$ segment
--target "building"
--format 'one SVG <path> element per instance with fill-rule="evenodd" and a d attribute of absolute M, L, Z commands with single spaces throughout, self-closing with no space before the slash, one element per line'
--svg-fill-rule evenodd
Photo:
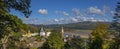
<path fill-rule="evenodd" d="M 38 35 L 46 37 L 50 36 L 51 32 L 49 31 L 45 31 L 43 28 L 42 26 L 39 33 L 35 32 L 37 33 L 31 33 L 29 29 L 27 33 L 22 35 L 22 36 L 26 37 L 37 36 Z"/>
<path fill-rule="evenodd" d="M 28 32 L 25 34 L 21 36 L 27 37 L 31 37 L 31 33 L 29 29 Z"/>
<path fill-rule="evenodd" d="M 41 27 L 40 34 L 40 36 L 46 36 L 46 34 L 43 28 L 44 27 Z"/>
<path fill-rule="evenodd" d="M 50 36 L 51 32 L 47 31 L 49 32 L 46 32 L 46 35 L 47 37 Z"/>

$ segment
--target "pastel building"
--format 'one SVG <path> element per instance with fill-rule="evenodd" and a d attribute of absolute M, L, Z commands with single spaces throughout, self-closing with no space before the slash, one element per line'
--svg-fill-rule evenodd
<path fill-rule="evenodd" d="M 46 37 L 50 36 L 51 32 L 47 31 L 47 33 L 42 26 L 39 33 L 35 32 L 37 33 L 31 33 L 29 29 L 27 33 L 22 35 L 22 36 L 26 37 L 37 36 L 38 35 Z"/>

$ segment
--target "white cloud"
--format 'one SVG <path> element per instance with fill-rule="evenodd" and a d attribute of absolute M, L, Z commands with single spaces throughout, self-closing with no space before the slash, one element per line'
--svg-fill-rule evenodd
<path fill-rule="evenodd" d="M 37 22 L 39 20 L 36 18 L 26 18 L 22 21 L 24 21 L 24 23 L 29 24 L 33 24 Z"/>
<path fill-rule="evenodd" d="M 108 20 L 106 19 L 98 19 L 94 17 L 71 17 L 67 18 L 63 18 L 65 19 L 61 18 L 56 19 L 55 18 L 53 22 L 57 24 L 64 24 L 69 23 L 82 22 L 88 21 L 91 22 L 108 22 Z"/>
<path fill-rule="evenodd" d="M 69 16 L 69 14 L 63 11 L 62 14 L 65 16 Z"/>
<path fill-rule="evenodd" d="M 78 22 L 78 19 L 76 18 L 71 18 L 72 21 L 77 22 Z"/>
<path fill-rule="evenodd" d="M 106 19 L 99 19 L 92 17 L 91 17 L 87 19 L 89 20 L 87 21 L 94 22 L 108 22 L 108 20 Z"/>
<path fill-rule="evenodd" d="M 60 14 L 65 16 L 69 16 L 69 13 L 68 13 L 64 11 L 55 11 L 56 14 Z"/>
<path fill-rule="evenodd" d="M 105 10 L 104 12 L 103 10 L 96 8 L 98 7 L 91 7 L 89 8 L 88 9 L 88 13 L 91 14 L 95 14 L 104 15 Z"/>
<path fill-rule="evenodd" d="M 45 9 L 40 9 L 37 11 L 41 14 L 48 14 L 48 11 Z"/>
<path fill-rule="evenodd" d="M 97 22 L 97 20 L 93 19 L 92 18 L 91 22 Z"/>
<path fill-rule="evenodd" d="M 96 20 L 99 22 L 106 22 L 104 20 L 100 19 Z"/>
<path fill-rule="evenodd" d="M 54 22 L 59 22 L 59 20 L 58 19 L 54 19 Z"/>
<path fill-rule="evenodd" d="M 64 21 L 65 19 L 64 18 L 60 18 L 60 21 Z"/>
<path fill-rule="evenodd" d="M 77 15 L 81 16 L 80 10 L 76 8 L 73 8 L 72 10 L 75 14 L 75 15 L 79 16 Z"/>
<path fill-rule="evenodd" d="M 108 22 L 108 20 L 106 19 L 98 19 L 94 17 L 76 17 L 78 22 L 90 21 L 91 22 Z"/>
<path fill-rule="evenodd" d="M 65 24 L 65 23 L 84 22 L 84 21 L 89 21 L 89 22 L 108 22 L 107 18 L 104 17 L 102 18 L 98 18 L 99 16 L 98 17 L 95 17 L 95 16 L 100 15 L 100 16 L 105 16 L 105 15 L 107 16 L 107 14 L 113 14 L 114 15 L 114 11 L 110 11 L 110 8 L 108 6 L 103 6 L 103 8 L 101 9 L 94 6 L 94 7 L 90 7 L 87 9 L 87 11 L 85 10 L 85 11 L 82 11 L 82 13 L 81 12 L 80 9 L 77 8 L 73 8 L 72 11 L 74 14 L 69 17 L 66 17 L 65 18 L 63 17 L 63 18 L 55 18 L 55 19 L 52 19 L 52 22 L 56 24 Z M 66 12 L 64 11 L 55 11 L 56 14 L 64 15 L 64 16 L 69 16 L 69 13 Z M 71 16 L 73 16 L 72 18 Z M 104 20 L 103 18 L 105 18 Z M 88 12 L 88 13 L 85 12 Z M 88 15 L 91 14 L 91 15 Z M 88 14 L 88 13 L 90 13 Z M 93 15 L 93 16 L 92 16 Z M 92 17 L 91 17 L 92 16 Z"/>
<path fill-rule="evenodd" d="M 89 20 L 92 22 L 108 22 L 108 20 L 106 19 L 98 19 L 94 18 Z"/>
<path fill-rule="evenodd" d="M 89 21 L 93 22 L 97 22 L 97 19 L 96 19 L 92 17 L 88 19 L 90 20 Z"/>

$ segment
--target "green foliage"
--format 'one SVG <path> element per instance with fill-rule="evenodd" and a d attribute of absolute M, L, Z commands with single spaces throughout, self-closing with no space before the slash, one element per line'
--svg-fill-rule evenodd
<path fill-rule="evenodd" d="M 113 14 L 116 15 L 112 18 L 114 18 L 112 25 L 112 27 L 117 31 L 113 33 L 116 33 L 114 34 L 115 38 L 113 40 L 116 42 L 111 43 L 110 49 L 120 49 L 120 13 L 119 15 L 120 11 L 120 2 L 117 3 L 116 13 Z"/>
<path fill-rule="evenodd" d="M 10 14 L 5 14 L 7 15 L 2 15 L 2 17 L 0 19 L 1 20 L 0 23 L 0 31 L 1 29 L 0 34 L 0 40 L 3 36 L 4 38 L 4 35 L 8 35 L 9 33 L 13 31 L 16 32 L 20 31 L 20 29 L 26 29 L 25 25 L 26 27 L 26 25 L 22 23 L 22 21 L 21 20 L 17 18 L 18 17 Z"/>
<path fill-rule="evenodd" d="M 20 45 L 19 38 L 22 36 L 18 34 L 15 34 L 13 33 L 20 32 L 21 29 L 26 29 L 26 25 L 22 23 L 22 21 L 18 18 L 16 18 L 18 17 L 9 13 L 11 9 L 13 9 L 17 10 L 25 15 L 25 17 L 28 17 L 30 15 L 31 11 L 29 9 L 30 5 L 29 7 L 30 3 L 30 0 L 0 0 L 0 40 L 2 41 L 1 44 L 1 45 L 5 45 L 3 47 L 3 49 L 5 49 L 7 45 L 7 48 L 12 49 L 18 49 L 19 43 Z M 5 43 L 4 41 L 5 39 Z"/>
<path fill-rule="evenodd" d="M 79 38 L 74 38 L 70 40 L 65 44 L 64 49 L 84 49 L 85 47 L 85 43 L 83 39 Z"/>
<path fill-rule="evenodd" d="M 48 38 L 46 42 L 44 44 L 42 48 L 43 49 L 60 49 L 64 46 L 64 42 L 61 37 L 60 34 L 60 33 L 53 32 Z"/>
<path fill-rule="evenodd" d="M 18 39 L 22 36 L 18 33 L 13 33 L 15 32 L 11 33 L 11 35 L 8 39 L 8 41 L 6 45 L 8 46 L 5 48 L 12 49 L 19 49 L 20 45 L 20 40 Z"/>
<path fill-rule="evenodd" d="M 108 35 L 107 30 L 109 26 L 110 25 L 106 24 L 98 23 L 98 24 L 91 34 L 91 36 L 89 40 L 89 49 L 104 49 L 104 48 L 103 44 L 107 37 L 107 33 Z"/>
<path fill-rule="evenodd" d="M 33 48 L 29 48 L 32 49 L 38 49 L 35 47 L 31 47 Z"/>
<path fill-rule="evenodd" d="M 7 35 L 12 31 L 17 32 L 21 29 L 19 28 L 25 28 L 26 25 L 22 23 L 22 21 L 21 20 L 16 17 L 18 16 L 15 16 L 9 13 L 10 9 L 14 9 L 19 11 L 25 15 L 27 17 L 30 15 L 31 11 L 29 9 L 30 5 L 29 7 L 30 1 L 31 0 L 0 0 L 0 39 L 4 37 L 6 35 Z"/>
<path fill-rule="evenodd" d="M 30 6 L 30 1 L 32 0 L 0 0 L 0 9 L 6 11 L 7 12 L 11 10 L 9 9 L 14 9 L 19 11 L 25 15 L 27 18 L 31 13 L 31 12 L 29 8 Z"/>
<path fill-rule="evenodd" d="M 42 40 L 44 37 L 37 35 L 36 37 L 35 35 L 36 41 L 42 42 Z"/>

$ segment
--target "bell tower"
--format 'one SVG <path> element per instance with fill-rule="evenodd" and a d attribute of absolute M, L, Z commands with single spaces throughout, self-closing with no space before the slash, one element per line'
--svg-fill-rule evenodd
<path fill-rule="evenodd" d="M 62 38 L 64 38 L 64 29 L 62 25 L 61 32 Z"/>

